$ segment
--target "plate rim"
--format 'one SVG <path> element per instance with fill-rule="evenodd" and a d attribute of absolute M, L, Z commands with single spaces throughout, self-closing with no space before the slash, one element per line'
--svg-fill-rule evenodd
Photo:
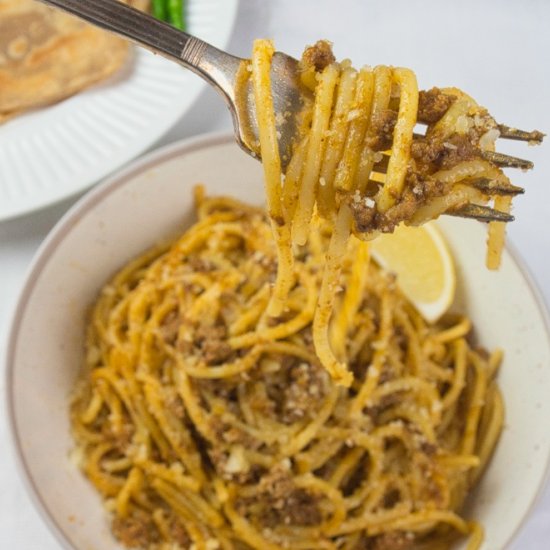
<path fill-rule="evenodd" d="M 16 344 L 25 311 L 36 284 L 50 260 L 51 253 L 59 246 L 77 223 L 82 215 L 90 212 L 99 203 L 115 191 L 146 170 L 154 170 L 157 166 L 181 155 L 186 155 L 202 149 L 228 144 L 234 142 L 234 135 L 225 131 L 207 133 L 182 139 L 150 152 L 113 173 L 78 199 L 57 222 L 35 253 L 23 278 L 24 282 L 17 299 L 15 307 L 8 319 L 8 334 L 6 350 L 4 355 L 5 371 L 7 422 L 12 455 L 15 459 L 16 467 L 25 490 L 39 516 L 58 542 L 67 550 L 75 550 L 67 534 L 54 518 L 36 486 L 24 453 L 17 427 L 14 394 L 14 363 L 16 352 Z M 519 270 L 536 305 L 543 322 L 547 345 L 550 350 L 550 311 L 536 281 L 515 246 L 507 241 L 505 247 L 512 261 Z M 513 532 L 509 536 L 501 550 L 507 548 L 517 537 L 539 502 L 550 480 L 550 453 L 548 453 L 539 485 Z"/>
<path fill-rule="evenodd" d="M 31 215 L 47 208 L 52 207 L 66 200 L 76 197 L 80 194 L 85 194 L 93 187 L 100 184 L 106 179 L 116 174 L 122 169 L 131 165 L 143 155 L 149 154 L 151 148 L 155 147 L 155 144 L 171 131 L 184 115 L 188 113 L 206 89 L 207 83 L 202 79 L 197 88 L 193 93 L 189 104 L 183 107 L 179 106 L 177 110 L 177 116 L 173 117 L 170 123 L 163 128 L 161 132 L 154 136 L 154 139 L 138 143 L 132 153 L 124 155 L 124 149 L 119 155 L 122 159 L 115 160 L 112 165 L 104 170 L 102 174 L 94 178 L 82 177 L 82 183 L 76 187 L 64 191 L 43 201 L 34 202 L 28 206 L 15 204 L 3 212 L 0 208 L 0 222 L 7 222 Z M 228 23 L 216 44 L 217 47 L 226 48 L 229 44 L 234 31 L 240 4 L 240 0 L 221 0 L 230 15 L 227 19 Z M 86 89 L 54 103 L 53 106 L 87 91 Z M 90 90 L 102 85 L 102 81 L 91 85 Z M 39 113 L 43 109 L 47 109 L 52 105 L 47 105 L 36 109 Z M 144 49 L 134 44 L 131 44 L 132 49 Z M 32 115 L 35 109 L 26 114 Z M 5 124 L 9 124 L 12 120 L 8 120 Z"/>

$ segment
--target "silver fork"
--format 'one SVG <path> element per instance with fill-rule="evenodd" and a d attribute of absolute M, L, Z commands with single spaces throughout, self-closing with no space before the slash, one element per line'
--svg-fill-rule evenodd
<path fill-rule="evenodd" d="M 222 95 L 232 115 L 236 142 L 247 152 L 258 159 L 258 128 L 253 94 L 248 79 L 242 79 L 243 71 L 247 70 L 248 60 L 233 56 L 203 41 L 116 0 L 39 0 L 45 4 L 61 9 L 107 31 L 115 33 L 188 68 L 208 82 Z M 297 116 L 279 117 L 278 136 L 282 164 L 285 168 L 291 156 L 292 147 L 298 132 L 298 117 L 306 97 L 312 93 L 300 84 L 298 61 L 282 52 L 275 52 L 272 65 L 272 90 L 275 113 L 291 113 Z M 475 218 L 481 221 L 513 221 L 513 216 L 485 206 L 467 205 L 447 214 Z M 526 141 L 540 141 L 543 135 L 537 132 L 526 132 L 499 125 L 502 138 Z M 532 168 L 532 162 L 495 152 L 498 157 L 492 160 L 505 167 Z M 523 192 L 522 188 L 511 186 L 504 188 L 497 183 L 480 180 L 476 185 L 481 189 L 489 190 L 493 193 L 516 194 Z M 385 168 L 383 162 L 377 169 L 382 173 Z M 480 151 L 481 156 L 486 154 Z"/>

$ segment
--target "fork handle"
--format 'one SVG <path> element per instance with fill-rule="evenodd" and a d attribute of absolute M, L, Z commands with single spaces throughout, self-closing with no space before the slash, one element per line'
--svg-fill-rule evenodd
<path fill-rule="evenodd" d="M 179 63 L 199 75 L 215 87 L 228 99 L 233 99 L 233 79 L 240 60 L 189 34 L 179 30 L 170 25 L 116 0 L 39 0 L 45 4 L 63 10 L 105 30 L 112 32 Z"/>

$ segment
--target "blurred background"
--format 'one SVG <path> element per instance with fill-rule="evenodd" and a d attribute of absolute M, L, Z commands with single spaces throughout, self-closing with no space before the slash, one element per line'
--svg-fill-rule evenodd
<path fill-rule="evenodd" d="M 333 41 L 336 58 L 351 57 L 355 66 L 383 64 L 408 66 L 416 71 L 420 88 L 456 86 L 470 94 L 500 122 L 527 130 L 536 129 L 550 133 L 550 2 L 546 0 L 453 0 L 289 0 L 240 0 L 237 17 L 228 48 L 228 52 L 245 57 L 249 54 L 253 38 L 272 37 L 278 49 L 298 57 L 304 46 L 322 37 Z M 533 160 L 536 167 L 532 173 L 514 172 L 513 183 L 526 187 L 526 193 L 514 201 L 515 222 L 509 225 L 508 242 L 518 250 L 537 282 L 548 305 L 550 297 L 550 143 L 525 151 L 525 145 L 499 141 L 499 150 Z M 68 208 L 77 200 L 76 196 L 49 208 L 8 221 L 0 222 L 0 352 L 4 353 L 8 324 L 24 275 L 36 250 L 48 232 Z M 2 418 L 0 427 L 0 548 L 53 550 L 59 547 L 33 508 L 16 471 L 5 423 Z M 180 139 L 204 133 L 231 130 L 231 120 L 223 102 L 214 91 L 205 86 L 193 106 L 152 148 L 157 148 Z M 545 492 L 511 549 L 547 549 L 550 538 L 550 491 L 546 488 Z M 3 376 L 0 380 L 3 400 L 5 385 Z"/>

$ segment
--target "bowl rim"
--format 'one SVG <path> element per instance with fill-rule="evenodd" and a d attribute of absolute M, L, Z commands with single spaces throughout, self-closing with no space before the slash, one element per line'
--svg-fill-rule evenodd
<path fill-rule="evenodd" d="M 186 155 L 202 149 L 234 142 L 234 135 L 225 131 L 207 133 L 179 140 L 148 153 L 108 177 L 76 201 L 55 224 L 35 253 L 23 279 L 23 283 L 14 310 L 9 318 L 7 346 L 4 358 L 5 370 L 7 421 L 12 454 L 15 458 L 16 467 L 23 485 L 41 519 L 48 527 L 57 542 L 66 550 L 76 550 L 62 526 L 53 518 L 36 485 L 22 447 L 16 420 L 14 390 L 13 392 L 15 349 L 24 313 L 35 286 L 48 262 L 51 254 L 63 241 L 77 223 L 82 215 L 87 213 L 115 190 L 123 186 L 143 172 L 151 169 L 181 155 Z M 543 320 L 547 342 L 550 347 L 550 312 L 536 281 L 518 251 L 511 243 L 507 242 L 505 247 L 521 274 Z M 538 503 L 550 480 L 550 452 L 546 459 L 546 465 L 538 487 L 514 530 L 509 536 L 502 549 L 507 548 L 517 537 Z"/>

